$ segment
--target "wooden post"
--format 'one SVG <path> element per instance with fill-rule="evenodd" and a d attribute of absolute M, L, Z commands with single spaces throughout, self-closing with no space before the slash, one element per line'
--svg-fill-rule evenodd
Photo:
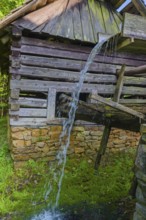
<path fill-rule="evenodd" d="M 97 170 L 100 164 L 102 156 L 105 154 L 106 149 L 110 133 L 111 129 L 111 124 L 110 120 L 106 120 L 105 126 L 102 137 L 100 144 L 100 147 L 98 152 L 97 155 L 95 162 L 95 170 Z"/>
<path fill-rule="evenodd" d="M 48 100 L 47 105 L 47 119 L 50 120 L 55 118 L 55 114 L 56 102 L 56 89 L 52 88 L 49 88 L 48 93 L 48 98 L 47 102 Z"/>
<path fill-rule="evenodd" d="M 126 65 L 122 65 L 121 69 L 118 73 L 118 78 L 117 83 L 115 88 L 115 92 L 113 97 L 113 101 L 120 103 L 119 102 L 122 90 L 124 78 L 125 66 Z"/>
<path fill-rule="evenodd" d="M 110 119 L 106 120 L 105 125 L 105 126 L 102 137 L 99 150 L 96 158 L 95 165 L 95 170 L 97 170 L 100 164 L 102 157 L 105 153 L 107 146 L 108 141 L 111 129 L 111 121 Z M 114 95 L 113 100 L 114 101 L 118 103 L 121 95 L 123 83 L 123 79 L 125 70 L 125 65 L 122 65 L 121 70 L 119 72 L 118 78 L 116 86 Z"/>

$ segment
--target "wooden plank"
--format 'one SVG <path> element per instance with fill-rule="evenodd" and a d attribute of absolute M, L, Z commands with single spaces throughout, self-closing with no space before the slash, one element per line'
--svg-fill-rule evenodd
<path fill-rule="evenodd" d="M 146 73 L 146 65 L 144 65 L 142 66 L 130 68 L 127 70 L 126 68 L 125 73 L 127 75 L 136 75 L 137 73 L 137 75 L 142 73 Z"/>
<path fill-rule="evenodd" d="M 105 154 L 106 149 L 110 133 L 111 129 L 111 124 L 110 120 L 107 120 L 106 118 L 105 126 L 102 136 L 102 138 L 100 144 L 100 148 L 99 148 L 95 162 L 95 167 L 94 165 L 95 170 L 97 170 L 100 164 L 102 156 Z"/>
<path fill-rule="evenodd" d="M 57 48 L 46 47 L 42 46 L 42 47 L 30 45 L 21 45 L 23 46 L 19 49 L 14 47 L 11 47 L 12 52 L 19 51 L 23 54 L 38 55 L 50 57 L 50 56 L 52 57 L 65 58 L 77 60 L 82 60 L 86 61 L 88 57 L 90 52 L 89 50 L 89 53 L 85 53 L 81 51 L 78 52 L 74 51 L 69 51 L 62 48 L 62 50 L 56 47 Z M 94 62 L 103 62 L 111 64 L 121 64 L 125 63 L 128 66 L 138 66 L 146 64 L 143 62 L 145 61 L 139 60 L 140 61 L 130 58 L 120 58 L 115 56 L 109 55 L 103 56 L 105 55 L 96 55 Z"/>
<path fill-rule="evenodd" d="M 10 55 L 11 65 L 14 69 L 15 68 L 19 69 L 20 67 L 20 56 L 17 57 L 11 56 Z"/>
<path fill-rule="evenodd" d="M 146 19 L 143 17 L 136 15 L 125 13 L 123 29 L 122 34 L 122 36 L 127 37 L 133 37 L 137 39 L 141 39 L 146 40 Z"/>
<path fill-rule="evenodd" d="M 32 66 L 49 67 L 57 68 L 61 69 L 72 70 L 76 70 L 80 71 L 83 67 L 85 64 L 85 62 L 83 61 L 71 60 L 55 58 L 50 58 L 35 56 L 22 55 L 21 58 L 21 64 L 26 65 Z M 121 68 L 120 67 L 119 65 L 105 64 L 101 63 L 97 63 L 93 62 L 89 69 L 90 72 L 102 72 L 115 74 L 117 69 Z"/>
<path fill-rule="evenodd" d="M 20 107 L 21 106 L 17 103 L 10 103 L 10 110 L 14 111 L 18 111 Z"/>
<path fill-rule="evenodd" d="M 146 99 L 138 99 L 140 98 L 134 99 L 129 99 L 131 98 L 127 99 L 120 99 L 120 101 L 118 101 L 122 104 L 146 104 Z"/>
<path fill-rule="evenodd" d="M 20 89 L 11 89 L 10 97 L 13 99 L 19 99 L 20 91 Z"/>
<path fill-rule="evenodd" d="M 46 120 L 47 122 L 46 118 L 19 118 L 19 119 L 18 121 L 14 120 L 16 119 L 10 118 L 10 125 L 13 126 L 28 126 L 33 127 L 37 126 L 35 127 L 45 126 L 47 125 Z"/>
<path fill-rule="evenodd" d="M 30 118 L 34 117 L 38 117 L 38 118 L 42 117 L 46 118 L 47 116 L 47 110 L 45 109 L 27 108 L 21 108 L 17 111 L 15 111 L 9 110 L 9 115 L 12 116 L 18 115 L 20 117 L 32 117 Z"/>
<path fill-rule="evenodd" d="M 94 37 L 96 42 L 98 41 L 97 34 L 98 33 L 105 33 L 105 29 L 103 19 L 101 12 L 100 5 L 98 1 L 88 1 L 89 8 L 91 19 L 91 21 L 93 29 Z"/>
<path fill-rule="evenodd" d="M 56 89 L 52 88 L 49 88 L 48 93 L 47 109 L 47 119 L 50 120 L 55 118 L 55 114 L 56 104 Z"/>
<path fill-rule="evenodd" d="M 122 92 L 123 83 L 124 79 L 125 67 L 127 66 L 123 65 L 122 65 L 121 69 L 118 73 L 118 78 L 117 83 L 115 89 L 114 96 L 113 97 L 113 101 L 118 102 L 119 102 L 120 97 Z"/>
<path fill-rule="evenodd" d="M 73 20 L 72 16 L 73 16 L 72 8 L 73 4 L 73 1 L 67 1 L 67 4 L 61 18 L 60 19 L 60 26 L 57 31 L 57 35 L 65 38 L 74 40 L 75 39 L 74 34 L 73 24 Z M 67 26 L 66 24 L 66 20 L 68 24 Z"/>
<path fill-rule="evenodd" d="M 59 92 L 73 92 L 75 89 L 75 84 L 73 83 L 64 82 L 50 81 L 32 80 L 23 79 L 21 80 L 11 80 L 10 85 L 11 89 L 20 89 L 23 91 L 48 92 L 48 88 L 57 88 L 55 89 Z M 81 92 L 88 93 L 89 93 L 94 89 L 98 91 L 98 93 L 108 94 L 112 94 L 114 90 L 114 86 L 112 85 L 108 85 L 106 86 L 102 84 L 103 85 L 97 84 L 99 85 L 91 84 L 84 84 L 82 88 Z"/>
<path fill-rule="evenodd" d="M 18 100 L 10 99 L 9 102 L 11 105 L 12 107 L 12 105 L 16 105 L 28 107 L 32 107 L 45 108 L 47 107 L 47 100 L 45 99 L 31 98 L 23 97 L 19 97 L 19 98 Z M 13 110 L 12 108 L 11 110 Z"/>
<path fill-rule="evenodd" d="M 75 89 L 75 85 L 74 83 L 64 82 L 49 81 L 33 80 L 21 79 L 23 80 L 11 80 L 10 85 L 11 89 L 20 89 L 23 91 L 36 91 L 42 92 L 40 91 L 47 92 L 49 87 L 57 88 L 55 89 L 59 92 L 73 92 Z M 81 92 L 86 93 L 90 93 L 94 90 L 98 90 L 98 94 L 113 94 L 115 89 L 115 86 L 111 85 L 99 84 L 83 84 L 83 86 Z M 123 86 L 122 94 L 131 95 L 145 95 L 146 93 L 145 88 L 137 87 L 131 87 Z"/>
<path fill-rule="evenodd" d="M 52 42 L 46 42 L 48 41 L 38 39 L 22 37 L 22 45 L 33 45 L 39 47 L 49 48 L 61 50 L 66 51 L 81 53 L 84 53 L 88 56 L 91 50 L 91 47 L 84 46 L 80 47 L 76 45 L 70 45 L 62 43 Z M 140 62 L 146 60 L 146 55 L 137 55 L 129 53 L 119 52 L 121 53 L 116 52 L 116 56 L 115 58 L 115 54 L 110 54 L 109 57 L 113 59 L 121 58 L 125 59 L 125 63 L 127 59 L 131 61 L 128 61 L 131 62 L 134 60 L 136 60 Z M 95 59 L 95 61 L 97 57 L 97 62 L 99 58 L 99 56 L 98 54 Z M 102 62 L 103 60 L 103 55 L 105 54 L 102 54 Z M 128 65 L 127 63 L 124 64 Z M 82 56 L 81 59 L 83 59 Z M 85 58 L 86 60 L 88 59 L 86 58 Z M 135 63 L 134 67 L 136 65 Z M 124 63 L 119 63 L 122 64 Z M 70 54 L 72 54 L 71 52 Z M 100 55 L 101 56 L 101 53 Z"/>
<path fill-rule="evenodd" d="M 117 103 L 110 100 L 106 100 L 106 99 L 98 95 L 94 96 L 96 95 L 91 95 L 91 99 L 94 99 L 101 102 L 114 108 L 129 114 L 139 118 L 144 119 L 145 117 L 145 115 L 134 110 L 130 108 L 129 108 Z"/>
<path fill-rule="evenodd" d="M 13 68 L 10 68 L 9 72 L 16 75 L 16 74 L 20 74 L 22 76 L 28 76 L 36 78 L 41 78 L 58 79 L 74 82 L 78 82 L 79 78 L 79 72 L 62 70 L 56 69 L 46 68 L 36 67 L 24 66 L 20 66 L 22 67 L 18 70 Z M 84 81 L 85 82 L 110 83 L 115 83 L 116 81 L 116 77 L 115 75 L 99 74 L 95 74 L 87 73 L 86 77 Z M 128 80 L 124 80 L 128 82 L 130 81 Z"/>
<path fill-rule="evenodd" d="M 74 6 L 72 9 L 73 13 L 73 23 L 74 35 L 76 40 L 81 40 L 82 42 L 83 36 L 82 28 L 81 24 L 81 20 L 80 13 L 79 4 L 77 4 L 75 8 Z"/>
<path fill-rule="evenodd" d="M 48 68 L 34 67 L 28 66 L 24 66 L 22 65 L 20 69 L 11 68 L 10 66 L 9 72 L 15 76 L 17 75 L 33 77 L 34 78 L 42 78 L 44 77 L 46 79 L 58 79 L 65 80 L 69 82 L 77 82 L 79 79 L 79 72 L 63 70 Z M 116 82 L 116 75 L 101 74 L 97 74 L 87 73 L 87 75 L 84 81 L 85 82 L 92 83 L 90 82 L 99 83 L 108 83 L 115 84 Z M 146 78 L 142 77 L 137 77 L 139 76 L 134 77 L 128 76 L 124 76 L 124 85 L 137 85 L 141 86 L 146 85 Z M 135 68 L 129 69 L 130 72 L 131 70 L 131 76 L 134 69 L 135 72 Z"/>
<path fill-rule="evenodd" d="M 88 8 L 88 4 L 87 0 L 81 2 L 83 3 L 79 5 L 80 7 L 80 12 L 82 27 L 83 37 L 83 41 L 88 42 L 94 42 L 95 44 L 95 40 L 94 38 L 92 26 L 91 21 L 89 15 L 90 17 L 90 13 Z"/>
<path fill-rule="evenodd" d="M 109 34 L 113 35 L 113 33 L 118 33 L 119 31 L 115 22 L 114 17 L 113 18 L 111 11 L 110 13 L 111 9 L 110 11 L 108 6 L 107 8 L 107 5 L 108 3 L 100 1 L 102 13 L 103 18 L 105 27 L 106 33 Z"/>

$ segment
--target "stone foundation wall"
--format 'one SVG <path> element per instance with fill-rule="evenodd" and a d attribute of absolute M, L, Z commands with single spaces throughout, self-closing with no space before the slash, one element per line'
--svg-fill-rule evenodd
<path fill-rule="evenodd" d="M 52 161 L 54 160 L 60 146 L 59 141 L 59 137 L 62 130 L 62 126 L 47 126 L 49 127 L 35 128 L 15 127 L 11 127 L 11 154 L 14 161 L 15 166 L 19 167 L 26 161 L 30 159 L 38 160 L 42 158 L 46 159 L 48 161 Z M 86 156 L 91 160 L 95 160 L 96 155 L 99 148 L 102 135 L 104 127 L 102 126 L 82 126 L 84 127 L 79 126 L 75 126 L 72 131 L 71 138 L 70 146 L 67 154 L 73 157 L 75 155 L 79 157 Z M 116 129 L 112 129 L 108 143 L 107 153 L 110 152 L 116 152 L 126 150 L 129 148 L 134 148 L 138 146 L 140 134 L 138 133 Z"/>

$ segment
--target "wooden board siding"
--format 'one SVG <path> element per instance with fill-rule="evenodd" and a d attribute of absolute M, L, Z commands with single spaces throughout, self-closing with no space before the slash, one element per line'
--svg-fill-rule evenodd
<path fill-rule="evenodd" d="M 134 37 L 135 39 L 139 39 L 146 40 L 146 18 L 141 16 L 129 14 L 127 12 L 124 17 L 123 29 L 122 34 L 125 37 Z"/>
<path fill-rule="evenodd" d="M 118 13 L 104 1 L 103 2 L 94 0 L 69 0 L 71 1 L 65 0 L 60 0 L 52 3 L 38 10 L 28 14 L 14 22 L 14 25 L 22 29 L 29 30 L 36 33 L 55 36 L 85 42 L 96 43 L 98 40 L 98 36 L 97 38 L 98 33 L 102 33 L 114 35 L 121 32 L 121 27 L 122 19 L 119 13 Z"/>
<path fill-rule="evenodd" d="M 10 84 L 11 93 L 10 100 L 11 108 L 9 113 L 11 118 L 11 123 L 14 125 L 21 125 L 22 121 L 28 125 L 28 123 L 39 124 L 37 123 L 44 124 L 44 121 L 50 118 L 52 121 L 55 113 L 55 100 L 57 96 L 52 95 L 51 91 L 56 91 L 56 95 L 59 93 L 72 93 L 75 89 L 75 82 L 78 82 L 80 70 L 82 69 L 92 48 L 65 44 L 48 42 L 44 40 L 34 39 L 22 37 L 21 42 L 21 47 L 15 47 L 13 43 L 12 49 L 10 73 L 13 75 Z M 127 54 L 117 53 L 116 56 L 112 55 L 105 56 L 101 53 L 96 55 L 95 59 L 88 72 L 83 85 L 81 92 L 87 94 L 91 93 L 92 94 L 96 92 L 97 94 L 113 98 L 115 90 L 115 86 L 117 82 L 117 72 L 123 63 L 126 64 L 126 69 L 129 70 L 135 66 L 145 65 L 146 55 L 138 56 Z M 127 98 L 125 101 L 126 105 L 132 103 L 132 106 L 134 106 L 133 102 L 136 103 L 135 109 L 141 107 L 141 103 L 146 104 L 143 101 L 146 91 L 145 87 L 146 83 L 146 78 L 142 77 L 124 76 L 123 87 L 121 92 L 122 96 L 121 103 L 124 103 L 124 97 L 126 94 Z M 133 101 L 136 95 L 137 96 L 141 97 L 139 102 Z M 15 57 L 17 53 L 19 56 Z"/>

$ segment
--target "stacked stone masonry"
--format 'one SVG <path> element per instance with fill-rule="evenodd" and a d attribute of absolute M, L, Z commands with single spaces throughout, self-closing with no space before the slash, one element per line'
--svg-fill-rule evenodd
<path fill-rule="evenodd" d="M 136 202 L 136 209 L 135 211 L 133 220 L 146 220 L 146 124 L 142 124 L 144 125 L 141 125 L 141 138 L 139 144 L 137 156 L 135 164 L 135 173 L 137 180 L 138 186 L 137 184 L 136 197 L 137 201 Z"/>
<path fill-rule="evenodd" d="M 21 164 L 30 159 L 39 160 L 42 158 L 48 161 L 52 161 L 55 160 L 56 155 L 60 147 L 59 138 L 62 130 L 62 126 L 49 126 L 47 127 L 35 128 L 15 127 L 11 127 L 11 154 L 15 164 Z M 97 152 L 99 148 L 102 135 L 104 127 L 102 126 L 74 126 L 71 136 L 70 146 L 68 150 L 68 155 L 73 156 L 75 155 L 79 157 L 86 156 L 93 161 L 95 159 Z M 127 150 L 129 148 L 134 148 L 138 146 L 139 138 L 140 137 L 139 133 L 131 132 L 118 129 L 112 129 L 109 139 L 108 143 L 107 152 L 115 152 Z"/>

